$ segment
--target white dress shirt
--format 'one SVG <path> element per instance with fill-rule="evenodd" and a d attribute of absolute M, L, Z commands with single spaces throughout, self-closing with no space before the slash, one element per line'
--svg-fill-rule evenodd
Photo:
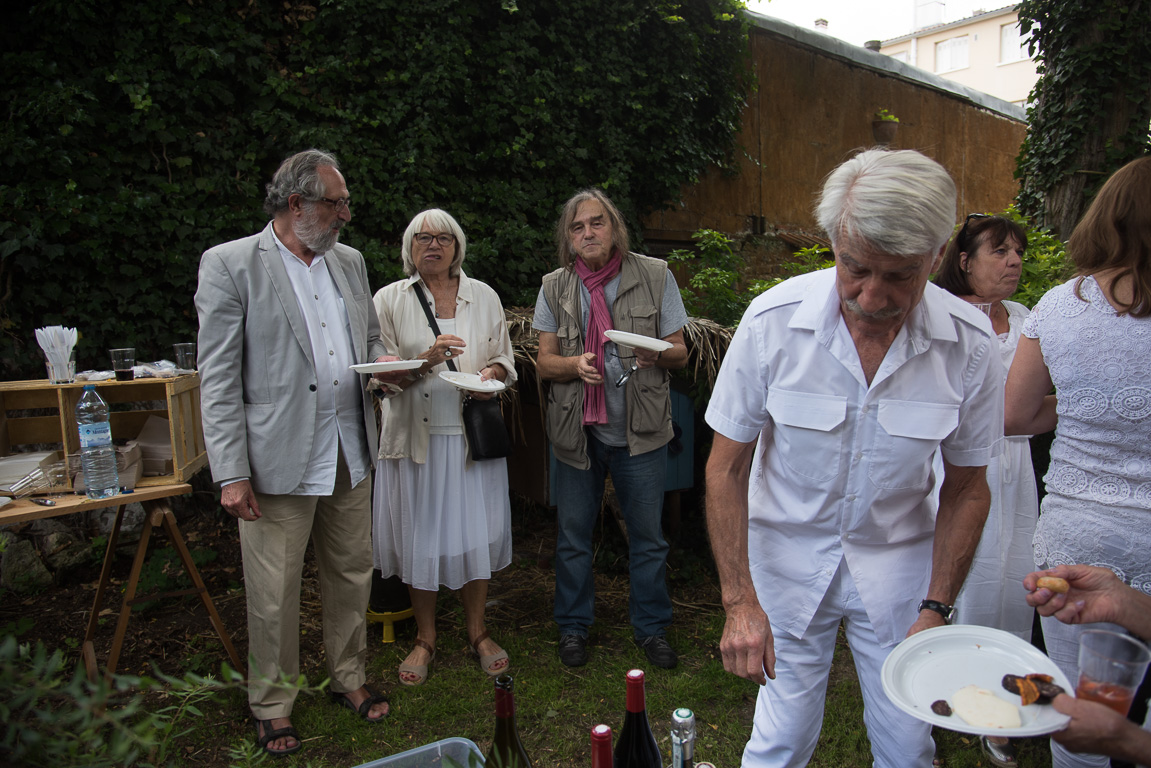
<path fill-rule="evenodd" d="M 370 457 L 360 436 L 363 432 L 362 387 L 359 376 L 349 368 L 355 363 L 349 319 L 345 304 L 330 274 L 323 254 L 316 255 L 309 266 L 289 251 L 276 236 L 276 241 L 301 311 L 306 321 L 317 377 L 317 410 L 315 420 L 313 450 L 301 484 L 289 494 L 324 496 L 333 493 L 339 452 L 342 447 L 350 474 L 353 488 L 370 474 Z"/>
<path fill-rule="evenodd" d="M 933 484 L 932 455 L 938 446 L 954 466 L 985 466 L 1001 447 L 1003 419 L 1003 369 L 986 318 L 977 309 L 930 284 L 898 333 L 869 386 L 840 309 L 833 268 L 788 280 L 755 299 L 745 314 L 724 360 L 706 415 L 707 422 L 720 434 L 743 444 L 759 440 L 749 479 L 749 555 L 757 595 L 773 626 L 801 638 L 842 560 L 846 560 L 881 645 L 900 641 L 914 621 L 930 577 L 934 523 L 929 495 Z"/>

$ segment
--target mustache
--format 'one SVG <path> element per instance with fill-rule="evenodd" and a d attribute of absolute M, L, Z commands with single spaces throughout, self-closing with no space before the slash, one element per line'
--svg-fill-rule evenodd
<path fill-rule="evenodd" d="M 892 319 L 902 314 L 903 310 L 896 308 L 885 309 L 872 312 L 864 311 L 856 299 L 845 299 L 844 303 L 847 308 L 853 313 L 866 318 L 879 320 Z"/>

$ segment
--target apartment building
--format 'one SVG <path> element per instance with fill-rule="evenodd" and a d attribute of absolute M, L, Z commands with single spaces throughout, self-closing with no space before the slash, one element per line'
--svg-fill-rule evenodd
<path fill-rule="evenodd" d="M 993 10 L 975 12 L 971 17 L 948 23 L 928 24 L 910 34 L 882 41 L 879 51 L 895 59 L 1020 106 L 1025 106 L 1037 78 L 1036 65 L 1029 55 L 1025 37 L 1020 34 L 1016 4 Z M 937 1 L 922 4 L 917 17 L 920 23 L 931 18 L 931 5 L 942 6 Z"/>

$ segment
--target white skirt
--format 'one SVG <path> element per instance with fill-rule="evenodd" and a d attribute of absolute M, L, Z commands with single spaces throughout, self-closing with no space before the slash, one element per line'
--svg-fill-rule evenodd
<path fill-rule="evenodd" d="M 492 573 L 510 565 L 512 551 L 507 467 L 505 459 L 474 462 L 467 468 L 467 447 L 463 435 L 430 435 L 426 465 L 407 459 L 378 460 L 373 497 L 373 539 L 374 565 L 386 577 L 398 574 L 406 585 L 433 592 L 442 586 L 457 590 L 470 581 L 490 578 Z"/>

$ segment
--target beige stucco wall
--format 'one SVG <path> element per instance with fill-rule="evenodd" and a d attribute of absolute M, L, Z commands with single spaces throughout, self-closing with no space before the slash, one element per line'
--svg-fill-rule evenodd
<path fill-rule="evenodd" d="M 907 62 L 927 71 L 995 96 L 1006 101 L 1020 104 L 1026 101 L 1038 77 L 1034 60 L 1026 59 L 1001 63 L 1000 43 L 1002 26 L 1016 24 L 1019 16 L 1013 9 L 1004 12 L 982 15 L 966 21 L 952 23 L 886 42 L 880 52 L 890 56 L 902 52 L 907 54 Z M 968 67 L 939 72 L 936 66 L 936 44 L 957 37 L 968 36 Z"/>
<path fill-rule="evenodd" d="M 882 54 L 856 49 L 849 54 L 865 63 L 876 62 L 877 69 L 836 55 L 834 44 L 824 50 L 802 42 L 820 39 L 795 32 L 798 40 L 758 26 L 751 33 L 751 49 L 759 88 L 749 96 L 738 141 L 738 173 L 732 176 L 714 170 L 685 192 L 683 204 L 674 210 L 654 213 L 644 222 L 647 242 L 672 246 L 690 241 L 691 234 L 704 226 L 736 237 L 750 234 L 786 232 L 821 235 L 812 215 L 813 201 L 825 175 L 859 149 L 875 145 L 871 124 L 875 111 L 885 107 L 901 119 L 893 147 L 917 149 L 945 165 L 959 186 L 958 218 L 971 211 L 1000 211 L 1012 201 L 1018 189 L 1013 177 L 1015 158 L 1026 129 L 1023 123 L 963 98 L 879 67 L 901 68 Z"/>

